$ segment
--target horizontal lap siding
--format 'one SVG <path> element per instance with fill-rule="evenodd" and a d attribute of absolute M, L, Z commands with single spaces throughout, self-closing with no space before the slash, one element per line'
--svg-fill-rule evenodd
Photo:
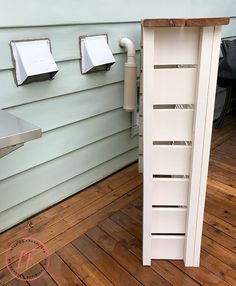
<path fill-rule="evenodd" d="M 116 63 L 111 68 L 110 72 L 103 72 L 93 73 L 86 75 L 82 75 L 80 71 L 80 66 L 78 60 L 65 61 L 58 64 L 59 72 L 53 80 L 42 82 L 34 83 L 16 88 L 13 78 L 11 70 L 0 71 L 0 82 L 6 83 L 1 86 L 0 107 L 5 108 L 32 102 L 56 97 L 86 90 L 117 82 L 123 80 L 123 65 L 125 61 L 125 55 L 123 54 L 115 55 Z"/>
<path fill-rule="evenodd" d="M 115 83 L 115 84 L 71 94 L 27 104 L 7 109 L 6 110 L 13 114 L 40 126 L 44 132 L 47 131 L 88 118 L 114 109 L 120 108 L 122 105 L 123 83 Z"/>
<path fill-rule="evenodd" d="M 131 150 L 109 160 L 95 167 L 56 186 L 43 192 L 36 196 L 30 199 L 24 201 L 5 211 L 1 212 L 0 218 L 1 222 L 1 230 L 4 230 L 25 219 L 33 214 L 38 212 L 64 199 L 65 198 L 74 194 L 90 185 L 114 172 L 118 169 L 122 168 L 123 166 L 136 160 L 137 156 L 137 147 Z"/>
<path fill-rule="evenodd" d="M 130 138 L 130 114 L 123 111 L 123 65 L 126 60 L 126 53 L 119 47 L 119 39 L 125 36 L 130 38 L 135 42 L 137 53 L 137 62 L 139 63 L 140 51 L 140 18 L 163 17 L 206 16 L 236 15 L 236 8 L 232 0 L 220 1 L 212 1 L 198 0 L 186 1 L 182 6 L 178 3 L 174 4 L 172 0 L 161 1 L 151 0 L 148 5 L 143 1 L 117 1 L 103 0 L 95 1 L 59 0 L 52 5 L 52 0 L 33 1 L 29 0 L 19 1 L 8 1 L 2 0 L 0 14 L 0 108 L 27 120 L 41 127 L 43 131 L 43 137 L 28 144 L 0 160 L 0 232 L 59 201 L 77 192 L 137 159 L 137 138 Z M 13 67 L 9 45 L 10 40 L 38 39 L 36 38 L 50 38 L 54 57 L 59 67 L 59 71 L 54 80 L 36 83 L 16 88 L 13 78 Z M 100 72 L 87 75 L 80 75 L 80 54 L 78 40 L 79 36 L 99 34 L 108 34 L 109 44 L 116 61 L 109 72 Z M 230 26 L 224 28 L 223 37 L 235 37 L 236 18 L 232 18 Z M 217 106 L 222 106 L 222 97 Z"/>
<path fill-rule="evenodd" d="M 0 63 L 0 70 L 9 69 L 13 68 L 9 46 L 10 41 L 15 40 L 43 38 L 50 38 L 54 58 L 58 62 L 72 60 L 77 60 L 80 58 L 79 41 L 79 36 L 86 35 L 107 34 L 109 37 L 109 45 L 114 55 L 115 54 L 124 53 L 123 49 L 118 44 L 120 37 L 124 35 L 133 39 L 136 45 L 136 48 L 139 49 L 139 44 L 140 26 L 138 23 L 122 24 L 103 24 L 89 25 L 58 26 L 34 27 L 13 29 L 5 28 L 0 29 L 0 37 L 1 41 L 0 50 L 0 54 L 2 55 Z"/>
<path fill-rule="evenodd" d="M 87 186 L 129 164 L 137 159 L 137 137 L 131 138 L 130 133 L 130 114 L 123 111 L 123 65 L 126 60 L 126 53 L 118 46 L 119 39 L 125 35 L 133 39 L 137 47 L 137 61 L 139 57 L 139 33 L 140 28 L 138 23 L 123 24 L 114 24 L 57 26 L 22 28 L 0 28 L 0 81 L 1 85 L 0 102 L 0 108 L 4 109 L 9 112 L 41 127 L 43 132 L 42 138 L 27 143 L 21 148 L 0 160 L 0 232 L 28 217 L 69 196 L 79 191 Z M 16 88 L 13 78 L 11 58 L 9 44 L 10 40 L 31 39 L 36 38 L 50 38 L 54 56 L 60 70 L 54 80 L 30 84 Z M 116 61 L 109 72 L 101 72 L 85 75 L 80 74 L 80 54 L 78 40 L 79 36 L 87 34 L 101 34 L 102 32 L 108 34 L 109 44 L 115 57 Z"/>
<path fill-rule="evenodd" d="M 35 167 L 31 169 L 8 178 L 1 181 L 1 195 L 0 208 L 2 211 L 36 195 L 38 195 L 59 184 L 93 168 L 121 154 L 137 147 L 137 137 L 130 139 L 130 129 L 126 130 L 93 143 L 82 148 L 74 151 Z"/>
<path fill-rule="evenodd" d="M 234 0 L 184 0 L 180 1 L 168 0 L 149 0 L 148 2 L 140 0 L 121 0 L 117 1 L 105 0 L 88 0 L 84 1 L 78 0 L 46 0 L 36 1 L 28 0 L 20 1 L 1 0 L 1 6 L 5 8 L 0 10 L 0 26 L 25 26 L 73 24 L 88 23 L 120 22 L 137 21 L 143 18 L 172 17 L 190 17 L 215 16 L 236 16 L 236 8 Z"/>
<path fill-rule="evenodd" d="M 1 159 L 0 170 L 0 181 L 8 177 L 24 171 L 62 156 L 100 140 L 107 136 L 126 130 L 130 127 L 129 114 L 126 113 L 120 108 L 116 110 L 107 112 L 97 116 L 68 125 L 43 133 L 42 138 L 28 143 L 22 148 Z"/>

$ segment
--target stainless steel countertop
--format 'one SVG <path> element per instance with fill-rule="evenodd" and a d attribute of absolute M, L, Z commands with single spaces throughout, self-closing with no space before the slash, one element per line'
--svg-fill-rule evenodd
<path fill-rule="evenodd" d="M 0 148 L 6 148 L 20 144 L 23 144 L 28 141 L 38 138 L 42 136 L 42 133 L 40 128 L 30 123 L 11 114 L 5 111 L 1 110 L 0 111 Z"/>

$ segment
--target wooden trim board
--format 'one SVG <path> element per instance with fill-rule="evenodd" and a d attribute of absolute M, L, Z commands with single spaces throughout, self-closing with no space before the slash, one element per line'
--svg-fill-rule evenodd
<path fill-rule="evenodd" d="M 224 25 L 228 25 L 230 20 L 229 17 L 217 17 L 215 18 L 200 18 L 186 19 L 182 18 L 158 19 L 146 19 L 142 20 L 142 26 L 145 27 L 196 27 L 211 26 Z"/>

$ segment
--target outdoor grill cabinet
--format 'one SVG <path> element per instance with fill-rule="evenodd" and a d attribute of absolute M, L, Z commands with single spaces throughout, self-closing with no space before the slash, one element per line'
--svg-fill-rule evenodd
<path fill-rule="evenodd" d="M 151 259 L 183 259 L 186 266 L 199 266 L 202 230 L 208 168 L 215 96 L 221 37 L 221 26 L 229 23 L 229 18 L 201 18 L 199 19 L 146 19 L 142 21 L 142 49 L 141 72 L 140 117 L 141 126 L 140 131 L 140 168 L 143 173 L 144 200 L 143 205 L 143 265 L 151 265 Z"/>

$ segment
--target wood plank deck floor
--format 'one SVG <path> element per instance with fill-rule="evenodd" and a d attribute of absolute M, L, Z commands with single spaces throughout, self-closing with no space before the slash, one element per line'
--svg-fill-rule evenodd
<path fill-rule="evenodd" d="M 0 285 L 16 286 L 21 285 L 41 286 L 54 285 L 66 286 L 85 285 L 97 286 L 102 285 L 180 285 L 236 285 L 236 190 L 236 126 L 235 119 L 231 116 L 226 121 L 225 128 L 214 131 L 213 135 L 205 213 L 200 268 L 185 268 L 182 261 L 164 260 L 153 261 L 151 267 L 142 267 L 141 261 L 142 215 L 142 177 L 138 173 L 136 163 L 101 181 L 87 189 L 7 231 L 0 236 Z M 6 267 L 6 257 L 11 243 L 23 237 L 29 236 L 42 241 L 48 248 L 50 252 L 50 264 L 43 276 L 36 280 L 25 282 L 13 278 Z M 31 264 L 32 268 L 22 275 L 26 277 L 43 269 L 43 262 L 45 255 L 40 252 L 32 256 Z"/>

